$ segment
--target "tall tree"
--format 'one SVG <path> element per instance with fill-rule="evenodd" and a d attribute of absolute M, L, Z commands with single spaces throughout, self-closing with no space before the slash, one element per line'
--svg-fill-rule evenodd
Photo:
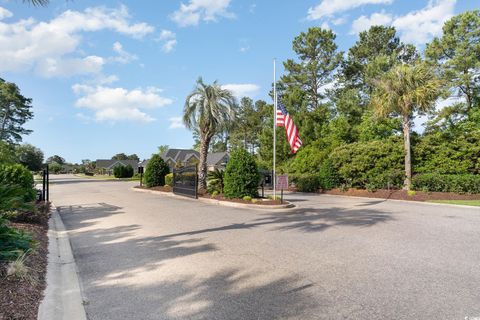
<path fill-rule="evenodd" d="M 33 118 L 31 99 L 25 97 L 21 94 L 19 88 L 14 83 L 10 83 L 0 78 L 0 140 L 11 143 L 22 142 L 22 135 L 28 134 L 32 132 L 31 130 L 26 130 L 23 126 L 27 121 Z"/>
<path fill-rule="evenodd" d="M 190 129 L 198 128 L 200 140 L 199 187 L 205 190 L 207 186 L 206 180 L 207 170 L 207 165 L 206 161 L 209 147 L 212 137 L 229 123 L 235 119 L 235 110 L 236 102 L 233 94 L 229 91 L 221 87 L 216 81 L 210 85 L 205 84 L 201 77 L 197 81 L 196 86 L 192 93 L 187 96 L 185 103 L 183 120 L 186 127 Z"/>
<path fill-rule="evenodd" d="M 167 152 L 169 148 L 169 145 L 161 145 L 159 146 L 158 147 L 158 154 L 161 155 Z"/>
<path fill-rule="evenodd" d="M 372 96 L 371 103 L 376 112 L 382 116 L 400 116 L 402 120 L 404 141 L 405 157 L 405 179 L 404 186 L 406 190 L 410 190 L 412 174 L 410 137 L 413 117 L 417 114 L 422 114 L 434 108 L 435 103 L 441 92 L 441 82 L 437 77 L 433 69 L 424 63 L 417 63 L 413 65 L 399 64 L 395 66 L 379 78 L 372 81 L 375 88 Z"/>
<path fill-rule="evenodd" d="M 66 160 L 62 157 L 58 155 L 56 155 L 49 157 L 46 161 L 46 163 L 50 164 L 55 163 L 62 165 L 66 163 Z"/>
<path fill-rule="evenodd" d="M 124 153 L 119 153 L 117 154 L 113 156 L 112 156 L 111 160 L 128 160 L 128 156 Z"/>
<path fill-rule="evenodd" d="M 259 110 L 257 108 L 260 104 L 255 104 L 251 98 L 245 97 L 241 99 L 238 111 L 237 122 L 236 120 L 235 125 L 231 130 L 230 137 L 232 148 L 242 147 L 254 155 L 258 146 L 258 135 L 262 127 L 262 121 Z"/>
<path fill-rule="evenodd" d="M 289 87 L 294 90 L 296 88 L 302 90 L 306 96 L 307 106 L 308 110 L 314 110 L 322 106 L 322 101 L 325 97 L 325 93 L 320 89 L 328 83 L 332 82 L 335 69 L 339 66 L 342 58 L 342 53 L 337 51 L 338 47 L 335 42 L 336 36 L 331 30 L 327 30 L 316 27 L 312 27 L 295 38 L 293 42 L 293 49 L 298 57 L 298 62 L 292 59 L 288 59 L 284 64 L 286 75 L 281 77 L 281 82 L 288 88 Z"/>
<path fill-rule="evenodd" d="M 38 148 L 30 144 L 24 144 L 16 147 L 16 154 L 20 163 L 25 166 L 32 171 L 37 171 L 41 170 L 43 165 L 44 155 L 42 151 Z"/>
<path fill-rule="evenodd" d="M 455 16 L 445 23 L 443 27 L 443 35 L 439 38 L 434 38 L 431 43 L 427 45 L 425 53 L 430 62 L 432 62 L 439 66 L 443 76 L 450 84 L 450 88 L 454 94 L 465 98 L 466 102 L 467 112 L 473 107 L 475 103 L 480 103 L 480 10 L 474 10 L 465 12 Z"/>
<path fill-rule="evenodd" d="M 126 160 L 134 160 L 138 161 L 140 160 L 137 154 L 130 154 L 132 155 L 128 155 Z"/>

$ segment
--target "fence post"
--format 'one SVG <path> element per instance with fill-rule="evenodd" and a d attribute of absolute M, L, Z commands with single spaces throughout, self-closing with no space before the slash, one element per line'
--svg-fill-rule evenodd
<path fill-rule="evenodd" d="M 44 168 L 42 171 L 42 196 L 41 201 L 45 201 L 46 195 L 46 171 Z"/>
<path fill-rule="evenodd" d="M 46 170 L 46 201 L 49 202 L 49 166 L 47 163 Z"/>

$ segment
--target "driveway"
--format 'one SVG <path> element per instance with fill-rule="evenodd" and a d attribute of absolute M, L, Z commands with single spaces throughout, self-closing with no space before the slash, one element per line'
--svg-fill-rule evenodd
<path fill-rule="evenodd" d="M 274 212 L 241 209 L 209 205 L 188 199 L 179 199 L 132 191 L 133 182 L 84 182 L 53 184 L 51 198 L 60 210 L 61 216 L 68 231 L 87 303 L 86 309 L 89 319 L 359 319 L 460 319 L 480 317 L 480 209 L 319 195 L 290 194 L 286 196 L 299 206 L 294 211 Z"/>

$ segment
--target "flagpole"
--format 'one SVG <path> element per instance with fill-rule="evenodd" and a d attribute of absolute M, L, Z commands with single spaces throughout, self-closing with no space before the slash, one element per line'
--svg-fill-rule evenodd
<path fill-rule="evenodd" d="M 277 103 L 276 82 L 276 59 L 273 59 L 273 82 L 274 98 L 273 96 L 274 104 L 274 111 L 273 132 L 273 175 L 272 179 L 273 183 L 273 195 L 275 200 L 276 198 L 276 137 L 277 107 Z"/>

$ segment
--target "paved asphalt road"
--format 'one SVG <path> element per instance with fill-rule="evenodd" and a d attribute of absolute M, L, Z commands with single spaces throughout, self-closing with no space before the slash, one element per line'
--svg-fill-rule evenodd
<path fill-rule="evenodd" d="M 468 319 L 480 318 L 480 209 L 340 197 L 291 194 L 286 196 L 299 206 L 294 212 L 271 212 L 214 206 L 197 202 L 132 191 L 133 182 L 83 182 L 79 180 L 75 183 L 60 183 L 52 186 L 52 200 L 60 208 L 61 216 L 69 233 L 87 302 L 86 309 L 89 319 L 375 319 Z"/>

